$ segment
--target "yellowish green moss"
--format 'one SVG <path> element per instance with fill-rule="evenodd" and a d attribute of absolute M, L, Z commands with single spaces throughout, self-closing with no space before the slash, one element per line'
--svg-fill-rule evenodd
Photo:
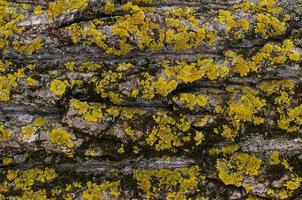
<path fill-rule="evenodd" d="M 50 131 L 49 138 L 51 142 L 56 144 L 65 146 L 69 148 L 75 147 L 74 146 L 74 144 L 71 138 L 71 137 L 70 133 L 66 131 L 61 128 L 55 128 Z"/>

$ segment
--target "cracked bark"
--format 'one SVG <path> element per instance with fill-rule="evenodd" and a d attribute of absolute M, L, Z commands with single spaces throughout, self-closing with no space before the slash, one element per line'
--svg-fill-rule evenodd
<path fill-rule="evenodd" d="M 38 66 L 30 74 L 39 80 L 38 87 L 32 88 L 26 86 L 25 80 L 21 80 L 17 87 L 11 91 L 11 100 L 7 102 L 0 102 L 0 123 L 14 134 L 8 142 L 0 142 L 0 158 L 13 157 L 15 162 L 8 166 L 0 164 L 0 171 L 4 174 L 7 170 L 51 167 L 57 170 L 64 179 L 95 176 L 102 180 L 106 180 L 110 175 L 111 169 L 118 169 L 126 181 L 122 181 L 124 190 L 122 195 L 124 199 L 141 198 L 136 187 L 127 182 L 129 176 L 134 170 L 145 169 L 178 169 L 198 164 L 207 178 L 206 184 L 200 190 L 211 199 L 244 199 L 251 194 L 259 198 L 267 199 L 271 198 L 265 193 L 271 180 L 265 178 L 273 175 L 268 165 L 264 164 L 258 177 L 248 183 L 254 187 L 251 191 L 247 192 L 242 188 L 224 185 L 222 181 L 218 178 L 215 166 L 216 159 L 208 156 L 208 151 L 212 148 L 220 148 L 231 143 L 217 135 L 213 135 L 213 128 L 222 124 L 225 116 L 220 117 L 212 112 L 214 105 L 225 104 L 229 100 L 238 98 L 238 94 L 226 91 L 227 86 L 248 86 L 256 90 L 265 81 L 286 79 L 294 81 L 297 86 L 292 96 L 295 106 L 301 101 L 301 62 L 280 65 L 262 66 L 257 73 L 252 73 L 245 77 L 241 77 L 237 74 L 232 74 L 223 79 L 214 81 L 206 80 L 199 80 L 190 84 L 181 84 L 170 94 L 166 97 L 160 97 L 149 100 L 142 98 L 132 99 L 127 88 L 139 79 L 139 73 L 145 71 L 160 75 L 160 63 L 161 59 L 195 61 L 198 54 L 203 54 L 217 60 L 222 59 L 224 51 L 240 49 L 245 52 L 246 57 L 250 57 L 268 42 L 280 43 L 287 38 L 294 40 L 295 47 L 301 52 L 302 44 L 301 20 L 302 12 L 302 4 L 300 0 L 281 1 L 277 4 L 292 15 L 286 33 L 280 37 L 265 39 L 257 37 L 251 33 L 241 41 L 224 40 L 222 36 L 217 38 L 216 43 L 210 47 L 202 45 L 196 49 L 183 51 L 176 51 L 169 47 L 165 47 L 157 52 L 152 52 L 136 49 L 126 55 L 120 56 L 109 55 L 95 45 L 87 46 L 80 44 L 73 44 L 65 28 L 73 23 L 84 23 L 97 17 L 105 21 L 104 27 L 111 26 L 111 21 L 115 16 L 125 16 L 118 2 L 116 11 L 110 15 L 102 13 L 103 1 L 90 0 L 89 6 L 84 9 L 65 14 L 54 20 L 48 19 L 47 14 L 35 15 L 27 12 L 24 21 L 19 22 L 18 26 L 26 26 L 21 39 L 28 40 L 38 37 L 43 38 L 45 42 L 41 49 L 29 56 L 10 51 L 6 54 L 0 55 L 2 59 L 12 62 L 15 70 L 32 63 Z M 177 153 L 155 151 L 143 142 L 139 142 L 142 148 L 141 152 L 137 154 L 130 152 L 123 154 L 118 153 L 121 144 L 129 143 L 126 149 L 131 149 L 131 142 L 123 130 L 131 123 L 142 136 L 152 126 L 147 122 L 152 120 L 152 114 L 163 110 L 174 116 L 181 114 L 194 118 L 209 115 L 209 120 L 204 129 L 205 141 L 199 146 L 189 153 L 184 152 L 181 148 L 177 149 Z M 239 146 L 240 151 L 255 155 L 267 161 L 268 153 L 275 150 L 288 159 L 294 168 L 294 172 L 301 177 L 302 151 L 301 129 L 297 134 L 290 135 L 277 128 L 278 113 L 272 113 L 274 105 L 268 100 L 268 110 L 263 111 L 262 116 L 267 119 L 266 123 L 260 126 L 255 126 L 245 123 L 234 143 Z M 106 119 L 94 124 L 81 119 L 73 109 L 68 104 L 70 99 L 77 99 L 82 101 L 103 103 L 109 107 L 114 104 L 107 99 L 102 99 L 92 88 L 91 78 L 96 77 L 100 80 L 103 71 L 113 69 L 120 62 L 131 62 L 135 64 L 135 69 L 128 71 L 120 81 L 121 87 L 117 92 L 122 93 L 124 102 L 118 106 L 129 108 L 138 108 L 143 110 L 144 114 L 135 117 L 136 122 L 124 116 L 119 116 L 114 119 Z M 161 19 L 166 8 L 171 7 L 191 7 L 196 9 L 202 22 L 214 21 L 207 13 L 207 9 L 231 9 L 238 1 L 195 1 L 185 2 L 172 0 L 167 3 L 156 1 L 152 4 L 156 9 L 156 13 Z M 172 101 L 172 97 L 183 92 L 198 92 L 210 96 L 211 104 L 203 108 L 191 112 Z M 70 132 L 75 145 L 73 158 L 68 158 L 60 148 L 50 142 L 48 138 L 49 130 L 54 127 L 62 127 Z M 70 89 L 61 97 L 52 94 L 49 88 L 49 83 L 55 79 L 79 79 L 84 81 L 84 87 Z M 97 62 L 108 68 L 93 72 L 71 72 L 62 67 L 68 61 L 83 62 L 87 60 Z M 37 128 L 34 139 L 24 142 L 18 139 L 21 127 L 31 122 L 38 117 L 48 118 L 43 128 Z M 302 199 L 301 186 L 290 199 Z M 92 148 L 98 153 L 96 157 L 89 156 L 87 151 Z M 36 1 L 34 6 L 45 5 L 45 1 Z M 12 2 L 19 4 L 27 2 L 17 0 Z M 212 93 L 210 89 L 215 89 L 217 93 Z M 165 158 L 171 156 L 170 161 Z"/>

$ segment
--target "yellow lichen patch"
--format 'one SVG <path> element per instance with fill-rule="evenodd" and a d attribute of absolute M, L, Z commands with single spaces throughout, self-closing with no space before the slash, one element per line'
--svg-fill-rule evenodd
<path fill-rule="evenodd" d="M 4 72 L 8 67 L 12 65 L 12 62 L 4 60 L 0 60 L 0 73 Z"/>
<path fill-rule="evenodd" d="M 75 10 L 81 10 L 85 9 L 88 5 L 88 0 L 56 0 L 58 1 L 50 2 L 48 5 L 48 17 L 52 19 L 54 19 L 58 17 L 63 14 L 65 14 L 71 12 Z"/>
<path fill-rule="evenodd" d="M 147 145 L 151 146 L 157 151 L 168 150 L 174 152 L 178 149 L 176 148 L 183 146 L 187 142 L 193 141 L 198 138 L 197 142 L 201 142 L 203 136 L 195 131 L 191 132 L 190 130 L 192 122 L 184 117 L 179 117 L 179 119 L 168 116 L 167 113 L 157 113 L 152 116 L 155 124 L 149 132 L 148 130 L 146 141 Z"/>
<path fill-rule="evenodd" d="M 302 124 L 302 114 L 301 116 L 302 110 L 302 105 L 297 106 L 297 107 L 289 109 L 287 110 L 289 111 L 285 112 L 284 111 L 279 109 L 280 117 L 278 121 L 278 127 L 285 130 L 290 133 L 295 132 L 297 132 Z"/>
<path fill-rule="evenodd" d="M 57 174 L 55 170 L 50 168 L 41 169 L 37 169 L 33 168 L 34 169 L 24 170 L 9 170 L 6 175 L 7 180 L 13 184 L 15 188 L 25 191 L 30 191 L 32 187 L 36 182 L 39 182 L 43 183 L 51 181 L 57 177 Z"/>
<path fill-rule="evenodd" d="M 232 15 L 232 13 L 228 10 L 219 10 L 218 13 L 218 21 L 225 24 L 225 28 L 227 32 L 233 31 L 232 32 L 232 33 L 235 37 L 236 38 L 241 38 L 244 31 L 248 31 L 250 26 L 248 20 L 246 19 L 235 19 Z"/>
<path fill-rule="evenodd" d="M 289 54 L 288 56 L 290 60 L 295 61 L 300 61 L 300 54 L 298 53 L 291 53 L 293 54 Z"/>
<path fill-rule="evenodd" d="M 201 59 L 201 60 L 189 64 L 183 61 L 177 61 L 176 65 L 172 67 L 167 66 L 164 71 L 167 77 L 172 77 L 176 76 L 176 78 L 185 83 L 190 83 L 206 77 L 211 80 L 216 80 L 216 79 L 225 77 L 228 74 L 229 70 L 227 67 L 215 64 L 213 60 L 211 59 Z"/>
<path fill-rule="evenodd" d="M 233 51 L 229 51 L 225 52 L 225 57 L 230 60 L 233 66 L 232 70 L 236 73 L 239 73 L 241 77 L 242 76 L 246 76 L 248 73 L 253 72 L 257 72 L 262 63 L 271 64 L 271 65 L 276 64 L 282 64 L 289 60 L 289 56 L 293 54 L 293 43 L 291 40 L 287 39 L 285 40 L 284 40 L 282 44 L 274 44 L 268 43 L 264 45 L 262 49 L 259 50 L 259 52 L 252 56 L 253 57 L 249 60 L 245 60 L 242 55 L 240 55 Z"/>
<path fill-rule="evenodd" d="M 22 195 L 23 196 L 17 197 L 17 200 L 35 199 L 43 200 L 47 200 L 48 199 L 47 197 L 46 190 L 44 189 L 40 189 L 42 190 L 33 191 L 35 190 L 24 191 Z"/>
<path fill-rule="evenodd" d="M 207 101 L 207 97 L 206 97 L 203 95 L 197 95 L 189 93 L 182 93 L 178 96 L 180 97 L 173 97 L 173 100 L 174 102 L 181 101 L 185 103 L 185 106 L 191 110 L 193 110 L 195 106 L 205 107 L 204 106 L 206 105 Z"/>
<path fill-rule="evenodd" d="M 243 55 L 239 55 L 235 52 L 231 51 L 227 51 L 225 54 L 225 55 L 227 58 L 231 58 L 234 65 L 235 66 L 231 69 L 236 73 L 239 73 L 241 77 L 242 76 L 246 76 L 249 72 L 255 72 L 257 70 L 256 65 L 246 62 L 242 56 Z"/>
<path fill-rule="evenodd" d="M 204 136 L 202 132 L 198 131 L 197 132 L 196 130 L 194 139 L 196 143 L 196 145 L 200 145 L 204 139 Z"/>
<path fill-rule="evenodd" d="M 13 48 L 16 52 L 23 53 L 31 55 L 34 52 L 38 50 L 42 47 L 43 43 L 41 38 L 37 38 L 35 39 L 29 44 L 23 44 L 18 41 L 19 40 L 14 40 L 13 43 Z"/>
<path fill-rule="evenodd" d="M 206 116 L 198 118 L 195 119 L 193 123 L 194 125 L 194 126 L 198 127 L 202 127 L 206 125 L 209 119 L 209 116 L 206 115 Z"/>
<path fill-rule="evenodd" d="M 281 95 L 275 98 L 275 103 L 279 105 L 289 105 L 291 103 L 291 99 L 289 97 L 287 92 L 285 92 L 281 91 Z"/>
<path fill-rule="evenodd" d="M 68 62 L 67 62 L 64 64 L 65 68 L 69 71 L 73 71 L 76 64 L 76 62 L 74 61 L 70 61 Z"/>
<path fill-rule="evenodd" d="M 67 86 L 66 85 L 63 81 L 59 80 L 55 79 L 57 80 L 53 80 L 50 85 L 50 90 L 55 94 L 59 96 L 63 95 L 65 92 Z"/>
<path fill-rule="evenodd" d="M 78 115 L 82 116 L 86 121 L 92 122 L 96 122 L 101 119 L 103 118 L 103 109 L 107 108 L 106 107 L 105 105 L 98 103 L 89 103 L 82 101 L 84 102 L 75 99 L 71 99 L 69 103 L 69 105 L 76 109 L 78 111 Z"/>
<path fill-rule="evenodd" d="M 236 153 L 231 156 L 229 160 L 223 159 L 218 159 L 216 163 L 216 167 L 218 171 L 218 175 L 221 180 L 227 185 L 234 185 L 238 187 L 242 186 L 242 181 L 244 180 L 245 176 L 257 176 L 262 162 L 261 159 L 258 158 L 245 153 Z"/>
<path fill-rule="evenodd" d="M 118 181 L 111 182 L 107 181 L 99 184 L 94 183 L 89 181 L 88 183 L 87 181 L 87 187 L 83 192 L 81 197 L 87 200 L 94 200 L 98 199 L 100 200 L 108 198 L 117 198 L 120 194 L 119 190 L 120 184 L 120 182 Z M 106 191 L 106 195 L 105 193 Z"/>
<path fill-rule="evenodd" d="M 119 147 L 121 148 L 118 148 L 117 152 L 121 154 L 124 154 L 125 152 L 124 144 L 123 144 Z"/>
<path fill-rule="evenodd" d="M 115 72 L 111 70 L 107 71 L 104 71 L 102 74 L 101 79 L 96 83 L 96 87 L 95 88 L 96 92 L 100 94 L 102 98 L 108 98 L 110 99 L 112 103 L 119 104 L 123 102 L 122 96 L 120 93 L 116 92 L 116 89 L 120 87 L 119 79 L 120 80 L 121 80 L 123 76 L 123 73 L 119 72 Z"/>
<path fill-rule="evenodd" d="M 290 180 L 288 180 L 282 184 L 283 188 L 283 189 L 280 190 L 277 194 L 280 199 L 287 199 L 292 196 L 293 192 L 299 188 L 300 188 L 302 180 L 302 178 L 300 177 L 295 177 Z"/>
<path fill-rule="evenodd" d="M 162 77 L 159 77 L 157 81 L 153 82 L 151 87 L 154 88 L 155 91 L 162 96 L 165 97 L 171 92 L 176 89 L 176 88 L 178 84 L 175 80 L 167 81 Z"/>
<path fill-rule="evenodd" d="M 277 14 L 281 12 L 283 9 L 280 7 L 276 7 L 276 1 L 274 0 L 259 0 L 257 4 L 255 9 L 257 9 L 259 11 L 263 11 L 268 12 L 273 14 Z"/>
<path fill-rule="evenodd" d="M 43 6 L 37 6 L 36 8 L 35 6 L 34 13 L 36 15 L 38 15 L 43 13 L 44 11 L 42 7 Z"/>
<path fill-rule="evenodd" d="M 4 142 L 8 140 L 11 136 L 11 133 L 3 126 L 5 125 L 0 124 L 0 142 Z"/>
<path fill-rule="evenodd" d="M 9 157 L 7 157 L 3 158 L 3 162 L 2 160 L 3 165 L 9 165 L 13 162 L 13 158 Z M 1 193 L 1 189 L 0 191 Z"/>
<path fill-rule="evenodd" d="M 133 173 L 133 177 L 138 183 L 139 188 L 145 193 L 145 199 L 155 199 L 160 198 L 163 193 L 172 198 L 169 199 L 186 199 L 188 192 L 193 190 L 197 191 L 199 179 L 199 172 L 200 170 L 198 166 L 191 166 L 193 167 L 182 168 L 179 170 L 170 170 L 166 169 L 154 170 L 135 170 Z M 155 182 L 151 181 L 153 180 L 158 180 Z"/>
<path fill-rule="evenodd" d="M 0 22 L 0 49 L 3 54 L 7 54 L 9 52 L 6 48 L 9 43 L 9 38 L 13 36 L 14 33 L 21 34 L 24 29 L 17 26 L 17 22 L 23 19 L 25 15 L 19 14 L 17 12 L 18 7 L 14 5 L 8 1 L 4 0 L 0 0 L 0 17 L 1 15 Z"/>
<path fill-rule="evenodd" d="M 4 101 L 5 102 L 10 100 L 10 98 L 11 90 L 17 86 L 17 79 L 23 77 L 24 75 L 23 69 L 22 71 L 21 69 L 16 72 L 12 74 L 8 74 L 4 76 L 0 75 L 0 101 Z"/>
<path fill-rule="evenodd" d="M 226 156 L 227 155 L 232 154 L 237 151 L 239 150 L 239 146 L 235 144 L 229 144 L 231 145 L 227 145 L 220 148 L 211 148 L 209 151 L 209 155 L 219 155 L 221 153 Z"/>
<path fill-rule="evenodd" d="M 41 126 L 45 123 L 45 119 L 41 117 L 39 117 L 35 119 L 32 124 L 33 126 L 37 126 L 37 127 Z"/>
<path fill-rule="evenodd" d="M 257 23 L 255 27 L 255 32 L 260 34 L 261 36 L 265 38 L 267 37 L 278 36 L 284 34 L 286 30 L 286 23 L 281 21 L 279 21 L 279 19 L 275 17 L 270 14 L 260 13 L 257 17 Z"/>
<path fill-rule="evenodd" d="M 261 110 L 266 104 L 265 100 L 258 97 L 252 92 L 248 92 L 244 94 L 243 94 L 240 99 L 239 101 L 230 101 L 229 103 L 228 114 L 234 121 L 236 120 L 244 122 L 252 122 L 255 124 L 259 124 L 263 123 L 263 119 L 255 116 L 254 114 Z"/>
<path fill-rule="evenodd" d="M 19 136 L 19 138 L 20 140 L 24 140 L 31 139 L 35 132 L 34 126 L 33 128 L 31 125 L 27 125 L 21 128 L 21 132 Z"/>
<path fill-rule="evenodd" d="M 112 14 L 115 10 L 115 5 L 114 4 L 111 0 L 107 0 L 104 6 L 104 13 L 107 14 Z"/>
<path fill-rule="evenodd" d="M 50 141 L 53 143 L 60 145 L 67 146 L 69 148 L 75 147 L 74 146 L 74 144 L 72 140 L 71 141 L 71 137 L 70 133 L 66 131 L 61 128 L 56 128 L 52 130 L 51 129 L 49 136 Z"/>
<path fill-rule="evenodd" d="M 269 164 L 272 165 L 277 165 L 281 163 L 281 161 L 279 157 L 279 152 L 277 151 L 273 151 L 270 157 Z"/>
<path fill-rule="evenodd" d="M 92 71 L 96 71 L 100 69 L 101 67 L 101 65 L 90 61 L 86 61 L 86 62 L 81 63 L 79 69 L 82 72 Z M 71 63 L 73 62 L 69 63 L 71 65 L 74 63 Z"/>
<path fill-rule="evenodd" d="M 130 127 L 127 127 L 125 130 L 125 132 L 132 140 L 136 140 L 136 134 L 135 130 Z"/>
<path fill-rule="evenodd" d="M 283 91 L 283 90 L 288 91 L 293 90 L 294 86 L 295 88 L 295 83 L 291 80 L 271 80 L 273 81 L 268 81 L 263 83 L 260 85 L 260 89 L 265 92 L 269 95 L 270 95 L 276 92 Z"/>
<path fill-rule="evenodd" d="M 27 85 L 32 86 L 32 87 L 37 85 L 38 83 L 38 81 L 30 77 L 28 77 L 27 80 Z"/>

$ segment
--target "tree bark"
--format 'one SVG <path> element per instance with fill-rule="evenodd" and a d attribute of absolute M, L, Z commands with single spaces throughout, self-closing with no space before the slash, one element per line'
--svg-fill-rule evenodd
<path fill-rule="evenodd" d="M 302 174 L 301 105 L 301 87 L 302 19 L 302 0 L 277 1 L 221 1 L 203 0 L 179 1 L 175 0 L 131 1 L 105 1 L 101 0 L 73 1 L 62 0 L 54 1 L 0 1 L 0 43 L 1 50 L 0 71 L 0 161 L 0 199 L 28 198 L 33 199 L 90 199 L 190 199 L 302 199 L 301 191 Z M 114 186 L 104 189 L 106 181 L 110 183 L 119 182 L 118 194 L 112 192 Z M 38 179 L 47 173 L 45 169 L 54 169 L 56 174 L 53 178 Z M 90 184 L 99 184 L 100 188 L 91 189 Z M 78 181 L 82 186 L 71 185 Z M 198 174 L 193 171 L 197 165 Z M 1 40 L 6 44 L 1 47 Z M 10 173 L 17 175 L 11 178 Z"/>

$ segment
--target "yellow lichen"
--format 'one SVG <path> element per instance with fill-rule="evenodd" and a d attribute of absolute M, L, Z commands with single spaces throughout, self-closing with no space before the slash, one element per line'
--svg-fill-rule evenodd
<path fill-rule="evenodd" d="M 74 144 L 71 138 L 71 137 L 70 133 L 66 131 L 61 128 L 55 128 L 50 131 L 49 138 L 51 142 L 59 145 L 68 146 L 66 147 L 70 148 L 74 147 Z"/>
<path fill-rule="evenodd" d="M 40 169 L 32 168 L 34 169 L 24 170 L 9 170 L 6 175 L 7 180 L 13 184 L 15 188 L 20 189 L 24 191 L 30 191 L 35 182 L 39 182 L 43 183 L 48 182 L 56 178 L 57 174 L 55 170 L 50 168 Z"/>
<path fill-rule="evenodd" d="M 284 34 L 286 30 L 286 26 L 285 22 L 282 22 L 278 20 L 279 19 L 275 17 L 270 14 L 260 13 L 257 17 L 257 23 L 255 28 L 255 32 L 260 34 L 263 37 L 267 37 L 278 36 Z"/>
<path fill-rule="evenodd" d="M 13 158 L 9 157 L 7 157 L 3 158 L 3 162 L 2 160 L 3 165 L 9 165 L 13 162 Z M 0 191 L 1 193 L 1 188 Z"/>
<path fill-rule="evenodd" d="M 179 170 L 170 170 L 166 169 L 154 170 L 136 170 L 132 173 L 134 178 L 138 183 L 139 188 L 145 193 L 145 199 L 156 199 L 162 197 L 160 196 L 163 192 L 172 198 L 167 199 L 185 199 L 188 192 L 192 190 L 196 190 L 197 191 L 199 179 L 198 178 L 200 170 L 198 166 L 191 166 L 193 167 L 182 168 Z M 154 179 L 157 180 L 157 183 L 153 182 Z"/>
<path fill-rule="evenodd" d="M 50 2 L 48 5 L 48 17 L 52 19 L 54 19 L 58 17 L 63 14 L 65 14 L 71 12 L 75 10 L 81 10 L 85 9 L 88 5 L 88 0 L 56 0 L 58 1 Z"/>
<path fill-rule="evenodd" d="M 36 15 L 38 15 L 43 13 L 44 11 L 42 7 L 43 6 L 37 6 L 36 8 L 35 6 L 34 13 Z"/>
<path fill-rule="evenodd" d="M 82 116 L 86 121 L 92 122 L 96 122 L 101 119 L 103 118 L 103 109 L 107 107 L 106 106 L 102 104 L 98 103 L 88 103 L 84 101 L 80 101 L 76 99 L 71 99 L 69 103 L 70 105 L 78 111 L 78 115 Z"/>
<path fill-rule="evenodd" d="M 66 87 L 66 85 L 63 81 L 59 80 L 55 79 L 57 80 L 53 80 L 50 85 L 50 90 L 55 94 L 59 96 L 63 95 L 65 93 L 67 85 Z"/>
<path fill-rule="evenodd" d="M 38 81 L 30 77 L 28 77 L 27 80 L 27 84 L 30 86 L 36 86 L 38 83 Z"/>
<path fill-rule="evenodd" d="M 42 47 L 43 43 L 42 39 L 41 38 L 37 38 L 35 39 L 28 44 L 27 43 L 25 44 L 19 42 L 18 40 L 14 40 L 13 43 L 13 48 L 16 52 L 23 53 L 31 55 L 34 52 L 38 50 Z"/>
<path fill-rule="evenodd" d="M 206 97 L 202 95 L 196 95 L 189 93 L 182 93 L 178 96 L 180 97 L 173 97 L 173 101 L 177 102 L 179 100 L 184 102 L 186 107 L 190 109 L 191 110 L 193 110 L 195 105 L 202 107 L 204 107 L 206 105 L 207 101 L 207 97 Z"/>
<path fill-rule="evenodd" d="M 21 132 L 19 136 L 19 139 L 22 140 L 31 139 L 33 135 L 35 132 L 34 126 L 33 128 L 31 125 L 27 125 L 21 128 Z"/>
<path fill-rule="evenodd" d="M 242 181 L 244 180 L 245 176 L 257 176 L 262 162 L 261 159 L 258 158 L 245 153 L 236 153 L 231 156 L 229 160 L 223 159 L 218 159 L 216 163 L 216 167 L 218 171 L 218 175 L 221 180 L 227 185 L 234 185 L 238 187 L 242 186 Z"/>
<path fill-rule="evenodd" d="M 11 136 L 11 133 L 5 128 L 3 124 L 0 124 L 0 142 L 4 142 L 8 140 Z"/>
<path fill-rule="evenodd" d="M 94 183 L 89 181 L 88 183 L 87 181 L 87 187 L 82 193 L 82 198 L 88 200 L 101 200 L 109 198 L 117 198 L 120 194 L 119 190 L 120 184 L 120 182 L 118 181 L 111 182 L 107 181 L 104 182 L 99 184 Z M 106 194 L 104 193 L 105 191 L 106 193 Z M 109 195 L 111 196 L 106 196 Z"/>
<path fill-rule="evenodd" d="M 37 126 L 37 127 L 41 126 L 45 123 L 45 119 L 41 117 L 39 117 L 35 119 L 32 124 L 33 126 Z"/>
<path fill-rule="evenodd" d="M 270 165 L 277 165 L 281 163 L 281 160 L 279 158 L 279 152 L 277 151 L 273 151 L 270 157 L 270 162 L 269 160 Z"/>
<path fill-rule="evenodd" d="M 114 3 L 110 0 L 106 1 L 106 2 L 104 6 L 104 13 L 107 14 L 111 14 L 115 11 L 115 7 Z"/>

